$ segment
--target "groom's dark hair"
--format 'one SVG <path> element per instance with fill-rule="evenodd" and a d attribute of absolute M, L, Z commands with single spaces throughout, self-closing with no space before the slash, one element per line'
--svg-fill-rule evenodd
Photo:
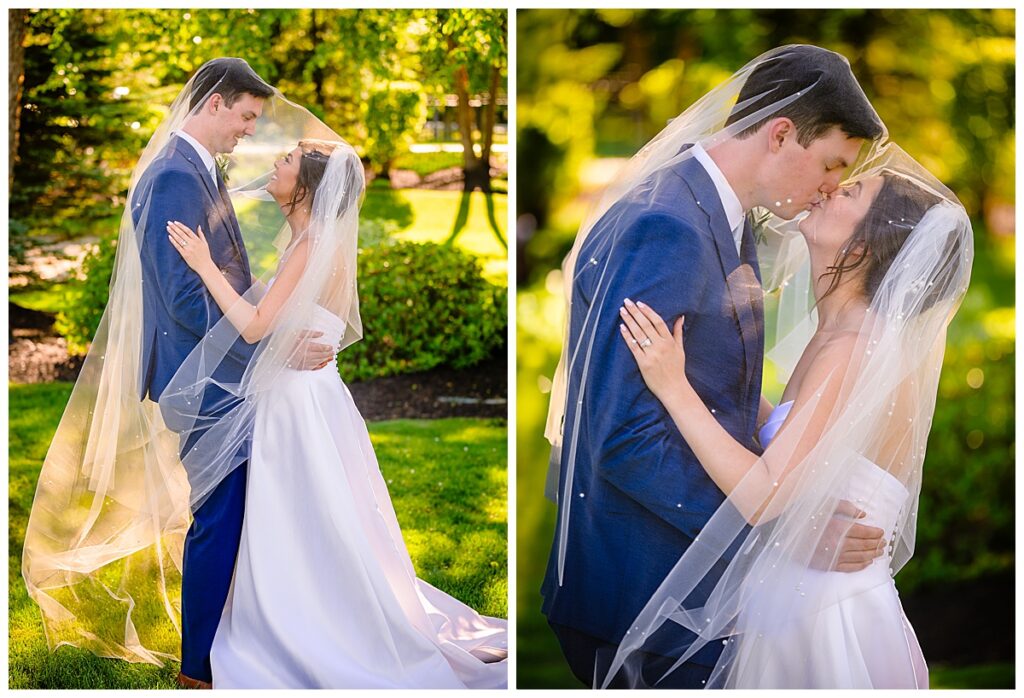
<path fill-rule="evenodd" d="M 264 99 L 273 95 L 274 89 L 256 73 L 246 61 L 240 58 L 224 57 L 209 60 L 199 68 L 193 79 L 189 108 L 190 112 L 215 92 L 223 97 L 226 106 L 230 108 L 238 97 L 245 94 Z"/>
<path fill-rule="evenodd" d="M 772 119 L 786 117 L 792 120 L 796 128 L 798 142 L 805 148 L 836 126 L 851 138 L 875 139 L 883 134 L 883 125 L 855 78 L 846 58 L 835 52 L 809 45 L 792 45 L 782 47 L 753 70 L 740 91 L 736 107 L 727 120 L 727 126 L 753 114 L 759 110 L 803 90 L 807 92 L 738 133 L 736 137 L 742 139 L 754 133 Z"/>

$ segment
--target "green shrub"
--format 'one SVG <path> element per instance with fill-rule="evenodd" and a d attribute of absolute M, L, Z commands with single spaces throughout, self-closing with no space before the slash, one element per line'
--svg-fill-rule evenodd
<path fill-rule="evenodd" d="M 1014 250 L 1012 238 L 996 238 L 975 220 L 975 256 L 971 286 L 948 332 L 944 361 L 924 466 L 914 556 L 895 580 L 901 591 L 911 592 L 918 587 L 939 586 L 994 574 L 1013 573 L 1016 529 L 1014 524 L 1015 458 L 1014 410 L 1015 372 Z"/>
<path fill-rule="evenodd" d="M 432 243 L 399 242 L 361 250 L 358 283 L 364 339 L 348 348 L 339 357 L 340 372 L 349 381 L 431 369 L 441 364 L 461 369 L 479 362 L 504 343 L 507 325 L 507 289 L 490 284 L 483 278 L 480 265 L 474 258 L 456 248 Z"/>
<path fill-rule="evenodd" d="M 359 244 L 360 248 L 368 248 L 377 246 L 389 242 L 394 239 L 394 234 L 399 231 L 399 227 L 393 220 L 374 218 L 360 218 L 359 224 L 358 235 Z"/>
<path fill-rule="evenodd" d="M 116 237 L 104 237 L 84 258 L 79 278 L 69 283 L 64 296 L 63 310 L 58 313 L 54 328 L 67 340 L 69 352 L 78 355 L 85 354 L 98 326 L 108 299 L 110 281 L 113 269 L 116 249 Z"/>
<path fill-rule="evenodd" d="M 358 280 L 364 339 L 344 351 L 339 358 L 342 375 L 352 381 L 431 369 L 442 364 L 460 368 L 479 362 L 504 343 L 507 321 L 506 304 L 507 290 L 486 282 L 476 259 L 456 248 L 432 243 L 389 242 L 389 227 L 383 225 L 361 229 L 374 244 L 361 249 Z M 107 299 L 116 246 L 113 238 L 105 239 L 85 257 L 82 269 L 83 278 L 68 285 L 63 311 L 59 313 L 55 327 L 67 340 L 71 353 L 84 354 L 98 326 Z"/>
<path fill-rule="evenodd" d="M 1014 354 L 1013 339 L 1005 337 L 976 337 L 955 345 L 948 345 L 925 460 L 917 526 L 915 555 L 896 579 L 901 591 L 909 592 L 920 586 L 949 583 L 1012 570 L 1014 565 Z M 970 386 L 969 376 L 978 387 Z"/>

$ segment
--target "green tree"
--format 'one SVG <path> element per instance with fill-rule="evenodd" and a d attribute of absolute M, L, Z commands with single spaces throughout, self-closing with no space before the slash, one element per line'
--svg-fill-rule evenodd
<path fill-rule="evenodd" d="M 408 85 L 422 84 L 423 98 L 457 94 L 468 188 L 489 189 L 488 166 L 499 95 L 503 93 L 507 61 L 507 12 L 495 10 L 278 9 L 130 10 L 46 9 L 12 11 L 10 24 L 9 101 L 11 161 L 10 250 L 16 258 L 36 238 L 46 235 L 70 237 L 97 232 L 98 223 L 115 215 L 123 201 L 132 167 L 174 95 L 204 61 L 223 55 L 241 56 L 293 101 L 303 104 L 350 142 L 384 175 L 388 161 L 401 154 L 422 120 L 422 107 Z M 387 99 L 382 92 L 385 84 L 395 91 Z"/>
<path fill-rule="evenodd" d="M 24 72 L 24 48 L 23 43 L 26 30 L 27 9 L 11 9 L 9 13 L 9 147 L 9 187 L 13 180 L 13 170 L 17 152 L 19 127 L 21 91 Z"/>
<path fill-rule="evenodd" d="M 786 43 L 814 43 L 843 54 L 895 140 L 954 190 L 972 215 L 982 214 L 990 228 L 1007 232 L 1012 229 L 1014 130 L 1014 10 L 527 10 L 519 13 L 518 113 L 520 154 L 532 164 L 518 182 L 520 214 L 539 229 L 547 227 L 553 214 L 575 198 L 582 163 L 593 156 L 630 156 L 664 127 L 665 123 L 753 57 Z M 565 253 L 572 237 L 568 234 L 527 243 L 519 281 L 546 273 Z"/>
<path fill-rule="evenodd" d="M 422 20 L 429 31 L 424 34 L 422 48 L 423 60 L 435 85 L 456 95 L 459 132 L 463 150 L 466 192 L 477 188 L 490 193 L 490 156 L 492 148 L 498 97 L 503 90 L 507 72 L 507 11 L 499 9 L 439 9 L 423 11 Z M 474 108 L 479 111 L 479 119 L 474 119 Z M 475 134 L 479 130 L 479 144 Z"/>
<path fill-rule="evenodd" d="M 101 13 L 93 11 L 43 10 L 29 13 L 29 29 L 24 38 L 24 56 L 17 150 L 14 158 L 10 208 L 12 227 L 23 234 L 52 232 L 70 222 L 77 232 L 110 213 L 110 205 L 116 205 L 125 179 L 127 149 L 140 150 L 144 141 L 138 136 L 143 123 L 149 121 L 147 107 L 133 81 L 123 81 L 115 66 L 116 42 L 128 39 L 124 26 L 112 27 L 105 23 Z M 22 247 L 13 239 L 12 250 L 17 254 Z"/>
<path fill-rule="evenodd" d="M 395 158 L 407 149 L 416 133 L 421 129 L 426 115 L 426 100 L 421 83 L 409 81 L 381 81 L 370 86 L 362 103 L 364 107 L 364 123 L 367 135 L 363 145 L 364 153 L 377 170 L 378 176 L 384 179 L 390 179 L 390 167 Z"/>

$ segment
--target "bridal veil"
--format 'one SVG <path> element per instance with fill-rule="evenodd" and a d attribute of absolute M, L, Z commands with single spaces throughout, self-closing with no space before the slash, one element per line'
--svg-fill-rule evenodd
<path fill-rule="evenodd" d="M 694 155 L 693 144 L 700 144 L 706 149 L 747 131 L 776 116 L 791 116 L 801 108 L 801 98 L 812 93 L 823 98 L 817 102 L 835 110 L 851 101 L 837 98 L 851 89 L 861 93 L 857 104 L 867 104 L 844 56 L 811 45 L 782 46 L 758 56 L 679 115 L 629 160 L 600 197 L 581 225 L 573 246 L 563 265 L 563 286 L 567 306 L 563 350 L 553 381 L 545 433 L 552 447 L 546 490 L 549 498 L 557 501 L 560 511 L 556 535 L 558 579 L 563 578 L 573 484 L 581 411 L 567 408 L 583 400 L 592 361 L 601 360 L 592 354 L 602 312 L 616 312 L 617 305 L 595 303 L 586 310 L 578 337 L 569 340 L 570 315 L 581 310 L 572 304 L 576 272 L 597 275 L 594 297 L 601 297 L 617 266 L 628 261 L 621 258 L 622 247 L 614 232 L 595 245 L 590 259 L 582 263 L 577 256 L 598 220 L 607 231 L 623 231 L 614 221 L 626 212 L 650 207 L 660 186 L 672 178 L 665 174 Z M 768 211 L 757 211 L 758 216 L 779 224 L 782 220 Z M 574 373 L 580 376 L 578 389 L 571 387 L 567 376 Z M 864 117 L 881 125 L 873 111 Z M 840 114 L 832 114 L 831 123 L 843 122 Z M 790 77 L 795 73 L 804 76 L 799 84 Z"/>
<path fill-rule="evenodd" d="M 863 512 L 882 512 L 888 545 L 879 562 L 889 568 L 881 583 L 892 584 L 891 578 L 913 554 L 921 482 L 948 327 L 967 290 L 973 257 L 973 235 L 970 220 L 954 194 L 898 146 L 884 140 L 871 144 L 843 186 L 879 177 L 883 188 L 849 242 L 859 256 L 879 261 L 877 276 L 864 282 L 869 305 L 848 364 L 832 372 L 809 401 L 793 409 L 778 435 L 676 563 L 634 621 L 613 656 L 598 657 L 596 685 L 607 685 L 616 675 L 635 686 L 652 686 L 710 642 L 725 645 L 706 687 L 760 686 L 766 668 L 801 651 L 812 653 L 816 648 L 785 646 L 800 633 L 786 633 L 791 628 L 812 627 L 818 614 L 864 590 L 843 572 L 831 572 L 838 557 L 840 538 L 856 520 L 839 514 L 847 501 Z M 787 377 L 817 325 L 807 245 L 794 222 L 754 211 L 766 293 L 779 296 L 767 322 L 776 322 L 776 338 L 768 355 Z M 651 656 L 678 658 L 669 670 L 652 675 Z M 860 647 L 840 648 L 855 655 Z M 664 632 L 683 628 L 690 633 Z"/>
<path fill-rule="evenodd" d="M 198 507 L 223 477 L 245 460 L 255 411 L 281 373 L 299 365 L 316 307 L 326 308 L 347 323 L 339 349 L 361 337 L 356 280 L 358 214 L 364 188 L 364 171 L 354 150 L 321 121 L 271 87 L 253 136 L 245 138 L 219 165 L 228 185 L 253 270 L 252 284 L 242 301 L 256 305 L 277 263 L 301 248 L 303 268 L 299 280 L 265 338 L 248 343 L 206 295 L 210 323 L 157 402 L 140 396 L 143 319 L 142 266 L 149 198 L 138 186 L 145 170 L 166 155 L 172 137 L 218 88 L 229 65 L 245 63 L 231 58 L 209 61 L 185 85 L 143 151 L 132 177 L 120 226 L 108 304 L 43 464 L 25 537 L 23 574 L 29 593 L 42 610 L 48 646 L 76 645 L 102 656 L 159 664 L 178 655 L 182 551 L 193 508 Z M 273 161 L 301 144 L 305 153 L 320 160 L 323 176 L 313 197 L 310 224 L 306 230 L 290 231 L 278 205 L 264 191 Z M 166 236 L 162 224 L 148 228 Z"/>

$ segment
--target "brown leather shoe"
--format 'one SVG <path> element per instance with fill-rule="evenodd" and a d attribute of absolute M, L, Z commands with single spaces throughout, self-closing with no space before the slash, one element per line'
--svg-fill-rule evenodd
<path fill-rule="evenodd" d="M 211 683 L 191 678 L 180 672 L 177 676 L 177 682 L 182 688 L 191 689 L 212 689 L 212 685 Z"/>

